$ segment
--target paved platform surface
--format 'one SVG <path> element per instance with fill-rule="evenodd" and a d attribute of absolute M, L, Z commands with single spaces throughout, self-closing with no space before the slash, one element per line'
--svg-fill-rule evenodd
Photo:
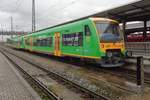
<path fill-rule="evenodd" d="M 0 53 L 0 100 L 41 100 L 41 98 L 39 96 L 32 88 L 24 79 L 14 67 L 15 66 L 12 66 L 10 62 Z"/>
<path fill-rule="evenodd" d="M 147 56 L 143 54 L 139 55 L 141 54 L 133 54 L 133 56 L 138 57 L 139 56 L 143 56 L 144 59 L 150 59 L 150 55 L 147 55 Z"/>
<path fill-rule="evenodd" d="M 144 59 L 143 60 L 144 65 L 146 66 L 150 66 L 150 57 L 148 56 L 143 56 Z M 128 62 L 131 62 L 136 64 L 137 63 L 137 59 L 136 59 L 129 58 L 125 60 Z M 142 56 L 140 55 L 132 55 L 135 57 Z"/>

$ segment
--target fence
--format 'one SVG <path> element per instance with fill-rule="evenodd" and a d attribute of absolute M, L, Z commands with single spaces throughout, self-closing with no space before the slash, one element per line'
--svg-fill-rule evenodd
<path fill-rule="evenodd" d="M 139 55 L 150 56 L 150 42 L 126 42 L 126 48 L 128 51 L 132 51 L 134 53 L 132 54 Z"/>

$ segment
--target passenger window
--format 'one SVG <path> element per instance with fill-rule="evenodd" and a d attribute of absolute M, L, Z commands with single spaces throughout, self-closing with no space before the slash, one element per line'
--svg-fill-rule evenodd
<path fill-rule="evenodd" d="M 48 37 L 48 38 L 39 39 L 35 39 L 33 43 L 35 47 L 36 46 L 45 46 L 52 47 L 52 45 L 53 41 L 52 43 L 53 39 L 52 37 Z"/>
<path fill-rule="evenodd" d="M 85 34 L 86 36 L 90 36 L 91 34 L 91 33 L 90 29 L 88 25 L 85 25 L 84 28 Z"/>
<path fill-rule="evenodd" d="M 83 33 L 81 32 L 80 31 L 78 35 L 79 39 L 78 44 L 79 46 L 83 46 Z"/>
<path fill-rule="evenodd" d="M 65 46 L 82 46 L 83 44 L 83 36 L 82 32 L 77 32 L 75 33 L 63 34 L 62 37 L 62 44 Z"/>

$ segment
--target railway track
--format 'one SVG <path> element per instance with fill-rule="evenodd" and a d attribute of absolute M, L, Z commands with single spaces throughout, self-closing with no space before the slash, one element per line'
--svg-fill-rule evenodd
<path fill-rule="evenodd" d="M 128 79 L 135 83 L 136 83 L 136 70 L 124 68 L 124 66 L 126 66 L 125 64 L 123 67 L 111 68 L 102 68 L 104 67 L 99 68 L 99 65 L 87 62 L 85 63 L 84 63 L 88 69 L 89 69 L 100 72 L 108 73 L 112 75 Z M 149 86 L 150 86 L 150 73 L 146 72 L 144 72 L 144 77 L 145 75 L 144 79 L 144 83 Z M 79 66 L 82 66 L 82 64 L 77 62 L 75 63 L 65 62 L 67 63 Z M 124 90 L 128 90 L 122 87 L 119 87 L 123 89 Z M 134 63 L 129 63 L 127 62 L 129 65 L 128 66 L 131 64 L 131 65 Z M 136 63 L 135 66 L 136 68 Z M 128 91 L 130 91 L 129 89 Z M 131 92 L 133 92 L 132 90 Z"/>
<path fill-rule="evenodd" d="M 134 82 L 136 82 L 136 71 L 131 69 L 119 68 L 116 70 L 102 70 L 105 72 L 109 73 L 113 75 L 117 75 L 117 76 L 126 78 L 132 80 Z M 145 78 L 144 76 L 144 82 L 145 84 L 150 86 L 150 73 L 144 73 Z"/>
<path fill-rule="evenodd" d="M 113 69 L 108 68 L 110 69 L 106 68 L 99 68 L 99 65 L 87 62 L 84 63 L 84 65 L 78 61 L 74 60 L 76 61 L 72 60 L 71 62 L 67 62 L 69 61 L 65 59 L 65 61 L 61 59 L 57 58 L 56 58 L 52 56 L 51 59 L 55 60 L 55 61 L 57 60 L 63 63 L 69 64 L 81 67 L 86 67 L 84 68 L 90 70 L 94 72 L 101 73 L 101 72 L 104 73 L 109 74 L 113 76 L 117 76 L 117 77 L 125 79 L 124 78 L 128 79 L 126 80 L 129 81 L 133 81 L 133 79 L 136 80 L 134 79 L 136 78 L 132 78 L 136 75 L 129 75 L 129 73 L 125 73 L 128 71 L 126 70 L 124 70 L 125 72 L 120 73 L 118 69 L 120 68 L 115 68 L 117 69 L 113 68 Z M 122 86 L 122 83 L 121 85 L 115 82 L 111 82 L 111 84 L 115 87 L 128 93 L 134 94 L 138 93 L 136 91 L 132 90 L 131 89 L 126 87 L 127 86 Z M 39 56 L 49 59 L 49 56 L 47 55 L 39 54 Z M 29 53 L 34 54 L 34 53 L 30 52 L 26 52 Z M 35 55 L 36 54 L 38 53 L 35 53 Z"/>
<path fill-rule="evenodd" d="M 40 91 L 42 91 L 45 95 L 44 94 L 45 97 L 50 99 L 51 100 L 61 100 L 59 97 L 52 92 L 42 83 L 37 79 L 32 76 L 28 73 L 19 65 L 8 56 L 7 54 L 0 50 L 1 53 L 15 66 L 23 75 L 30 83 L 30 84 L 34 84 L 34 88 L 35 86 L 39 88 L 37 89 L 40 89 Z"/>
<path fill-rule="evenodd" d="M 111 99 L 102 95 L 98 94 L 97 93 L 83 87 L 69 80 L 58 74 L 54 72 L 52 72 L 48 70 L 33 62 L 22 57 L 18 56 L 13 53 L 3 49 L 4 48 L 0 48 L 3 50 L 0 50 L 0 52 L 2 52 L 9 60 L 15 64 L 15 62 L 13 62 L 13 60 L 9 58 L 10 57 L 6 54 L 10 54 L 28 63 L 41 70 L 47 73 L 48 73 L 49 76 L 56 80 L 64 83 L 72 87 L 77 89 L 78 90 L 83 94 L 81 95 L 84 95 L 88 97 L 93 98 L 89 100 L 109 100 Z M 50 91 L 39 81 L 35 79 L 30 75 L 31 76 L 27 75 L 29 76 L 31 80 L 34 80 L 34 83 L 39 85 L 39 87 L 43 89 L 44 93 L 48 95 L 49 97 L 53 97 L 54 99 L 52 100 L 60 100 L 60 98 L 58 97 Z M 18 69 L 22 71 L 23 73 L 28 74 L 28 73 L 23 70 L 20 66 L 16 65 Z"/>
<path fill-rule="evenodd" d="M 73 60 L 70 62 L 69 63 L 66 59 L 65 61 L 61 59 L 56 58 L 52 56 L 51 59 L 60 61 L 60 62 L 73 65 L 81 67 L 84 67 L 85 65 L 85 69 L 86 69 L 90 70 L 94 72 L 101 73 L 101 72 L 104 73 L 110 74 L 110 75 L 118 77 L 122 79 L 127 79 L 125 80 L 131 83 L 133 82 L 133 84 L 136 84 L 136 76 L 134 71 L 132 70 L 125 69 L 119 68 L 112 68 L 114 69 L 106 68 L 99 68 L 99 65 L 91 63 L 84 63 L 84 65 L 78 61 L 73 62 L 75 61 Z M 122 83 L 121 85 L 117 83 L 119 82 L 112 82 L 110 81 L 113 86 L 128 93 L 135 94 L 139 93 L 138 92 L 134 90 L 130 89 L 130 86 L 129 88 L 127 83 L 126 86 L 122 86 Z M 47 55 L 40 54 L 37 56 L 45 57 L 43 58 L 48 58 L 49 60 L 49 56 Z M 149 82 L 150 84 L 150 80 L 148 79 L 146 79 L 145 84 L 146 84 L 150 85 Z M 32 54 L 34 54 L 35 53 L 30 52 Z M 36 52 L 35 55 L 36 54 L 37 54 Z"/>
<path fill-rule="evenodd" d="M 129 69 L 122 67 L 124 68 L 119 67 L 111 69 L 112 68 L 99 68 L 99 65 L 87 62 L 84 63 L 85 64 L 87 69 L 92 70 L 99 72 L 108 73 L 114 76 L 118 76 L 117 77 L 128 79 L 127 80 L 136 84 L 137 79 L 136 78 L 136 70 Z M 145 71 L 144 76 L 145 76 L 144 78 L 144 82 L 146 86 L 150 86 L 150 73 L 146 73 Z M 78 61 L 72 62 L 74 60 L 71 60 L 71 62 L 65 61 L 62 61 L 60 58 L 59 61 L 74 65 L 78 66 L 82 66 L 83 68 L 83 63 L 81 63 Z M 137 94 L 136 93 L 138 92 L 130 89 L 126 89 L 125 87 L 115 84 L 113 84 L 114 86 L 121 89 L 129 92 Z M 132 63 L 128 63 L 127 61 L 127 64 L 129 64 L 128 66 Z M 54 60 L 57 60 L 55 57 Z M 46 56 L 44 55 L 44 57 L 48 57 Z M 43 58 L 43 55 L 39 55 L 42 56 Z M 136 68 L 136 63 L 135 66 Z M 126 66 L 125 64 L 124 66 Z"/>

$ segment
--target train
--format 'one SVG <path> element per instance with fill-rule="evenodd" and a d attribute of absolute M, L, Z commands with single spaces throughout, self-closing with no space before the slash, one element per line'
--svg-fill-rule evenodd
<path fill-rule="evenodd" d="M 142 34 L 139 33 L 137 34 L 131 34 L 127 36 L 127 42 L 150 42 L 150 33 L 147 32 L 147 37 L 145 39 L 142 32 Z"/>
<path fill-rule="evenodd" d="M 115 20 L 109 19 L 107 18 L 93 17 L 91 18 L 87 18 L 76 21 L 66 23 L 50 27 L 34 32 L 32 32 L 26 35 L 13 37 L 7 40 L 9 46 L 20 49 L 24 49 L 28 50 L 32 52 L 37 52 L 52 55 L 59 57 L 73 57 L 81 59 L 81 61 L 85 60 L 88 61 L 92 61 L 98 64 L 102 67 L 119 67 L 123 65 L 124 63 L 124 59 L 126 55 L 126 53 L 123 34 L 121 30 L 120 31 L 119 23 Z"/>

